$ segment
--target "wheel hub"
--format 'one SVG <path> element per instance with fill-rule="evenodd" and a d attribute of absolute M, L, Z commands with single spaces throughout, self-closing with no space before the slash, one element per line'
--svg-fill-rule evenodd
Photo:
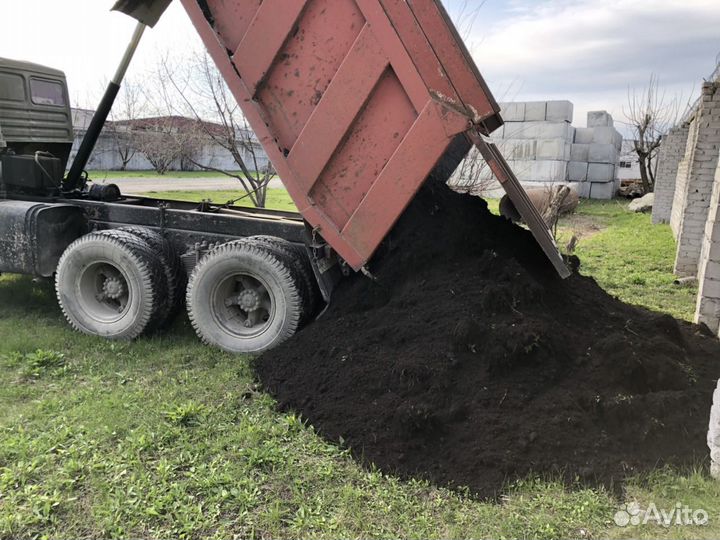
<path fill-rule="evenodd" d="M 217 306 L 224 304 L 223 309 L 218 314 L 221 323 L 234 333 L 245 335 L 255 334 L 262 331 L 268 323 L 272 309 L 272 301 L 265 286 L 254 277 L 242 274 L 226 277 L 217 290 L 216 297 Z"/>
<path fill-rule="evenodd" d="M 259 309 L 261 305 L 261 299 L 259 294 L 254 290 L 246 290 L 239 294 L 238 301 L 238 306 L 244 311 L 248 313 L 255 311 Z"/>
<path fill-rule="evenodd" d="M 102 286 L 103 292 L 106 298 L 114 300 L 120 299 L 125 293 L 125 286 L 123 282 L 120 278 L 116 277 L 108 277 L 104 282 Z"/>

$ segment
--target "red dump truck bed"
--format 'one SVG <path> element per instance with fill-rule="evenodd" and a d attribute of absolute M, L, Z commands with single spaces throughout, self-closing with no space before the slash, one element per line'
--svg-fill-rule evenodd
<path fill-rule="evenodd" d="M 426 179 L 454 143 L 464 156 L 472 143 L 477 144 L 522 213 L 533 213 L 520 186 L 495 149 L 487 146 L 479 134 L 488 134 L 502 124 L 498 107 L 439 0 L 182 0 L 183 4 L 303 217 L 351 267 L 358 270 L 366 264 Z M 539 225 L 536 212 L 526 220 L 562 274 L 564 267 L 546 227 Z"/>

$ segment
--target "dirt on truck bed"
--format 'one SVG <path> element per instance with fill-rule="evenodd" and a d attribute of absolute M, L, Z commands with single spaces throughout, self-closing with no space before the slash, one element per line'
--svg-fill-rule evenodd
<path fill-rule="evenodd" d="M 330 441 L 343 441 L 359 460 L 401 477 L 424 477 L 440 485 L 465 486 L 483 498 L 497 496 L 506 482 L 532 473 L 561 475 L 568 480 L 618 486 L 626 475 L 668 464 L 685 465 L 704 459 L 708 453 L 705 440 L 713 389 L 720 374 L 720 342 L 693 325 L 623 303 L 604 292 L 593 279 L 577 275 L 560 282 L 527 231 L 491 214 L 483 200 L 451 192 L 445 185 L 428 182 L 373 261 L 372 270 L 377 283 L 361 276 L 345 281 L 335 293 L 329 312 L 286 344 L 258 358 L 256 372 L 282 408 L 297 411 Z"/>

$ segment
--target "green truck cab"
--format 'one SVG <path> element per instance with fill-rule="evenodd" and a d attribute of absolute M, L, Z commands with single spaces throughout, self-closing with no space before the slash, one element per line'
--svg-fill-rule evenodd
<path fill-rule="evenodd" d="M 60 188 L 64 171 L 69 158 L 73 142 L 73 127 L 66 78 L 63 72 L 36 64 L 0 58 L 0 161 L 3 167 L 0 176 L 1 188 L 4 192 L 10 187 L 19 189 L 29 193 L 49 193 Z"/>

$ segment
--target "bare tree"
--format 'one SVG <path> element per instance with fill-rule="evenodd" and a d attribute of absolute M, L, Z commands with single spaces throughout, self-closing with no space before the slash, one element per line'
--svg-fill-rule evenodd
<path fill-rule="evenodd" d="M 120 94 L 113 107 L 110 117 L 110 122 L 106 122 L 105 131 L 110 137 L 120 160 L 120 170 L 125 171 L 128 165 L 137 153 L 139 144 L 136 123 L 147 110 L 147 101 L 142 86 L 131 81 L 126 81 L 121 88 Z"/>
<path fill-rule="evenodd" d="M 628 90 L 628 106 L 623 112 L 633 132 L 634 150 L 638 157 L 643 190 L 646 194 L 654 191 L 656 169 L 654 165 L 663 138 L 672 127 L 677 123 L 680 101 L 678 97 L 668 98 L 660 88 L 659 79 L 654 74 L 650 76 L 649 85 L 641 90 Z"/>
<path fill-rule="evenodd" d="M 466 157 L 461 163 L 449 182 L 450 186 L 455 190 L 483 197 L 491 196 L 501 187 L 477 148 L 473 146 Z M 475 28 L 482 10 L 487 0 L 461 0 L 450 14 L 457 28 L 471 55 L 475 54 L 482 38 L 475 34 Z M 517 95 L 515 88 L 517 82 L 513 81 L 500 93 L 506 101 L 512 100 L 511 94 Z M 505 145 L 503 139 L 496 139 L 492 141 L 502 149 Z"/>
<path fill-rule="evenodd" d="M 163 175 L 172 168 L 174 164 L 180 157 L 182 147 L 178 140 L 183 126 L 179 125 L 178 117 L 164 115 L 139 120 L 132 122 L 136 133 L 135 140 L 138 151 L 148 160 L 158 174 Z"/>
<path fill-rule="evenodd" d="M 237 199 L 247 198 L 257 207 L 265 207 L 268 187 L 275 172 L 241 110 L 211 58 L 205 51 L 194 53 L 181 61 L 173 63 L 166 57 L 162 59 L 158 68 L 157 79 L 166 107 L 174 113 L 194 119 L 195 144 L 220 147 L 230 155 L 238 170 L 230 171 L 213 166 L 212 160 L 204 160 L 192 155 L 185 155 L 184 159 L 197 168 L 216 172 L 237 179 L 243 190 L 243 196 Z"/>
<path fill-rule="evenodd" d="M 473 36 L 473 32 L 480 13 L 487 0 L 463 0 L 456 8 L 451 16 L 459 34 L 465 42 L 469 44 L 469 48 L 473 47 L 471 39 Z"/>
<path fill-rule="evenodd" d="M 478 196 L 487 196 L 489 191 L 499 186 L 497 181 L 477 148 L 473 146 L 468 154 L 458 167 L 449 182 L 449 184 L 454 190 Z"/>

